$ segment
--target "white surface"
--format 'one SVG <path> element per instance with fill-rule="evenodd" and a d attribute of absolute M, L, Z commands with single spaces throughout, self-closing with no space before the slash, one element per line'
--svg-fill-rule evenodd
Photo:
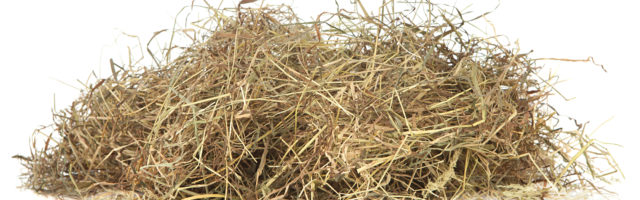
<path fill-rule="evenodd" d="M 123 35 L 122 32 L 140 36 L 144 45 L 153 32 L 172 27 L 175 14 L 191 1 L 114 0 L 110 1 L 34 0 L 30 1 L 1 1 L 0 6 L 0 95 L 2 138 L 0 142 L 1 177 L 0 193 L 4 198 L 19 199 L 38 199 L 32 192 L 15 189 L 19 184 L 18 175 L 22 169 L 17 160 L 11 159 L 11 155 L 28 153 L 29 138 L 33 129 L 51 122 L 51 110 L 55 93 L 57 109 L 65 108 L 80 92 L 60 82 L 81 87 L 76 80 L 85 80 L 92 71 L 102 77 L 110 75 L 108 58 L 113 58 L 117 62 L 126 61 L 126 46 L 136 47 L 137 41 Z M 558 62 L 545 62 L 567 82 L 557 85 L 563 95 L 577 98 L 568 103 L 554 97 L 552 104 L 564 115 L 573 116 L 582 121 L 591 121 L 589 131 L 610 118 L 615 117 L 595 134 L 597 139 L 624 145 L 624 149 L 611 147 L 627 178 L 611 188 L 619 193 L 621 199 L 635 199 L 638 193 L 633 186 L 638 186 L 638 143 L 640 138 L 636 121 L 639 111 L 636 96 L 640 73 L 637 59 L 640 55 L 637 22 L 640 17 L 640 3 L 633 1 L 564 1 L 538 0 L 534 1 L 506 1 L 492 14 L 487 17 L 495 24 L 497 33 L 509 36 L 512 41 L 518 39 L 523 52 L 534 49 L 534 57 L 584 58 L 591 56 L 607 67 L 608 73 L 590 64 L 577 64 Z M 335 11 L 334 0 L 320 1 L 295 1 L 294 8 L 306 19 L 310 19 L 322 10 Z M 495 7 L 496 1 L 484 1 L 474 5 L 478 12 Z M 469 1 L 459 1 L 457 5 L 469 5 Z M 275 1 L 265 1 L 270 4 L 293 1 Z M 230 6 L 239 1 L 225 1 Z M 340 1 L 342 5 L 348 6 L 348 1 Z M 374 8 L 374 2 L 366 3 Z"/>

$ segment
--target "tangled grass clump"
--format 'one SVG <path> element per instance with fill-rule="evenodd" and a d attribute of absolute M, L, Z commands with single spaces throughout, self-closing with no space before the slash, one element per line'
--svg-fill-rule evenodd
<path fill-rule="evenodd" d="M 314 22 L 302 22 L 289 7 L 246 8 L 233 12 L 213 10 L 214 15 L 207 22 L 215 24 L 213 30 L 203 30 L 209 37 L 185 49 L 181 56 L 165 65 L 114 70 L 114 75 L 95 83 L 67 109 L 55 114 L 55 135 L 47 137 L 44 148 L 35 148 L 23 161 L 28 170 L 25 186 L 41 193 L 81 197 L 107 190 L 127 191 L 137 199 L 194 199 L 217 198 L 244 199 L 380 199 L 384 198 L 411 199 L 450 198 L 473 195 L 541 197 L 546 193 L 581 184 L 586 187 L 601 174 L 606 174 L 591 165 L 593 159 L 610 159 L 606 149 L 577 131 L 567 131 L 551 126 L 556 113 L 549 112 L 543 103 L 551 93 L 550 86 L 533 75 L 540 69 L 527 54 L 519 54 L 489 39 L 473 37 L 465 31 L 465 21 L 461 13 L 447 13 L 429 9 L 426 21 L 411 21 L 404 12 L 389 12 L 384 5 L 379 16 L 362 15 L 344 10 L 334 14 L 323 14 Z M 536 184 L 540 189 L 534 191 L 525 188 Z"/>

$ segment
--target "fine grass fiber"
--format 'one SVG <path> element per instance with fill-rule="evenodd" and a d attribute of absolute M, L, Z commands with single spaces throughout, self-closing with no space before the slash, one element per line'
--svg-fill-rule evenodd
<path fill-rule="evenodd" d="M 193 37 L 193 44 L 182 49 L 180 56 L 162 63 L 160 55 L 149 52 L 155 61 L 153 66 L 122 66 L 112 63 L 112 76 L 97 81 L 86 88 L 82 95 L 67 108 L 54 113 L 53 131 L 33 145 L 30 155 L 17 156 L 28 170 L 23 186 L 39 193 L 67 197 L 84 198 L 107 191 L 116 191 L 108 198 L 156 199 L 449 199 L 479 196 L 503 198 L 537 199 L 575 189 L 604 192 L 600 184 L 610 175 L 619 174 L 619 169 L 605 147 L 585 134 L 583 124 L 570 131 L 555 126 L 558 116 L 546 99 L 555 91 L 549 80 L 536 75 L 541 69 L 529 55 L 501 45 L 495 37 L 477 37 L 468 33 L 469 23 L 484 16 L 470 16 L 454 8 L 422 2 L 408 3 L 426 8 L 426 12 L 394 11 L 395 1 L 384 2 L 377 15 L 355 10 L 345 10 L 319 15 L 316 21 L 302 21 L 289 6 L 242 8 L 237 9 L 216 9 L 207 4 L 211 17 L 194 23 L 203 37 Z M 356 1 L 356 8 L 365 9 L 360 1 Z M 169 46 L 162 55 L 177 49 Z"/>

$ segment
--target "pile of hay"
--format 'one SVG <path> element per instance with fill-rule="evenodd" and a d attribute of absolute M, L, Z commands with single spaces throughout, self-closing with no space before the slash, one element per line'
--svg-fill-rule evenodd
<path fill-rule="evenodd" d="M 547 193 L 574 186 L 587 187 L 594 180 L 617 171 L 604 171 L 590 165 L 594 159 L 610 159 L 607 150 L 577 131 L 564 131 L 551 123 L 556 116 L 543 105 L 552 88 L 534 75 L 539 69 L 527 54 L 519 54 L 489 39 L 472 37 L 465 31 L 463 14 L 432 11 L 424 14 L 429 20 L 411 21 L 406 13 L 387 10 L 387 3 L 378 17 L 344 11 L 320 16 L 318 22 L 303 22 L 287 7 L 273 7 L 232 11 L 212 10 L 213 30 L 203 30 L 209 37 L 185 49 L 180 57 L 157 67 L 114 68 L 114 75 L 95 83 L 66 110 L 55 113 L 54 134 L 45 138 L 43 147 L 34 147 L 30 155 L 21 158 L 28 169 L 25 186 L 40 193 L 83 198 L 103 191 L 121 191 L 131 198 L 154 199 L 204 199 L 208 198 L 251 199 L 394 199 L 451 198 L 478 195 L 509 197 L 542 197 Z"/>

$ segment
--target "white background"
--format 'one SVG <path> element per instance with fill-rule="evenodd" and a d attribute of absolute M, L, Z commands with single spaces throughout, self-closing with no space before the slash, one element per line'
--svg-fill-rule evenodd
<path fill-rule="evenodd" d="M 34 128 L 51 123 L 51 110 L 54 105 L 54 93 L 57 108 L 62 109 L 79 96 L 79 91 L 70 86 L 83 88 L 77 80 L 84 82 L 92 71 L 102 78 L 110 75 L 108 58 L 113 58 L 117 62 L 127 61 L 126 46 L 136 48 L 137 41 L 121 33 L 138 35 L 144 45 L 154 31 L 172 27 L 177 12 L 192 1 L 124 0 L 98 1 L 76 0 L 34 0 L 30 1 L 1 1 L 0 6 L 0 151 L 0 194 L 3 198 L 18 199 L 47 199 L 16 188 L 20 183 L 18 174 L 25 171 L 11 155 L 28 153 L 29 138 Z M 529 0 L 531 1 L 503 1 L 495 12 L 487 17 L 495 26 L 498 34 L 505 35 L 512 41 L 518 40 L 523 52 L 534 49 L 533 57 L 551 57 L 583 59 L 591 55 L 608 69 L 608 73 L 604 73 L 598 66 L 584 63 L 540 62 L 554 71 L 565 81 L 556 86 L 564 95 L 576 98 L 569 102 L 554 97 L 551 103 L 564 115 L 576 117 L 579 121 L 590 121 L 588 132 L 613 117 L 613 118 L 594 134 L 597 139 L 622 145 L 624 148 L 610 147 L 626 176 L 624 180 L 609 188 L 620 194 L 619 199 L 637 199 L 638 173 L 638 157 L 640 142 L 637 117 L 640 112 L 637 93 L 639 84 L 640 32 L 638 26 L 640 3 L 632 1 Z M 333 0 L 300 1 L 266 0 L 267 4 L 279 4 L 283 2 L 293 5 L 303 19 L 310 20 L 321 11 L 335 11 L 335 4 Z M 474 2 L 471 8 L 480 13 L 494 8 L 498 1 Z M 463 7 L 469 5 L 471 1 L 459 1 L 454 3 Z M 238 0 L 226 0 L 224 5 L 233 6 Z M 378 1 L 364 1 L 373 9 Z M 345 8 L 352 8 L 347 1 L 339 1 Z M 260 1 L 247 6 L 260 5 Z M 216 6 L 218 1 L 210 0 Z"/>

